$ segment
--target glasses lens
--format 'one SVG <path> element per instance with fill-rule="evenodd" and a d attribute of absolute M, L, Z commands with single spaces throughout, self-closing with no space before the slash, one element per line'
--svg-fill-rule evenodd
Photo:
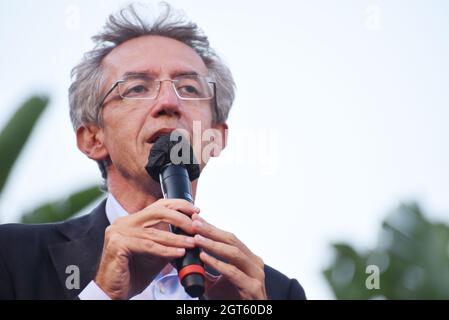
<path fill-rule="evenodd" d="M 192 100 L 204 100 L 213 98 L 214 94 L 213 84 L 207 81 L 207 79 L 203 77 L 194 75 L 178 76 L 172 81 L 174 84 L 176 92 L 181 99 Z M 130 78 L 118 83 L 118 90 L 121 97 L 125 99 L 155 99 L 158 95 L 160 87 L 160 81 L 146 78 Z"/>
<path fill-rule="evenodd" d="M 213 89 L 212 84 L 208 82 L 205 78 L 198 76 L 183 76 L 175 78 L 174 82 L 176 90 L 179 96 L 184 99 L 194 100 L 201 99 L 209 99 L 213 97 Z"/>
<path fill-rule="evenodd" d="M 151 99 L 156 97 L 158 93 L 158 82 L 150 79 L 142 79 L 138 78 L 134 79 L 128 79 L 118 84 L 119 93 L 122 98 L 129 99 Z"/>

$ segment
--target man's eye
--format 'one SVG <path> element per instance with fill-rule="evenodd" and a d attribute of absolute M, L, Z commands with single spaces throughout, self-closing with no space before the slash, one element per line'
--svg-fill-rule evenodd
<path fill-rule="evenodd" d="M 136 98 L 141 97 L 147 94 L 149 90 L 148 86 L 147 86 L 143 84 L 136 84 L 126 87 L 122 95 L 123 97 L 128 98 Z"/>
<path fill-rule="evenodd" d="M 180 91 L 180 94 L 194 95 L 198 95 L 199 94 L 199 90 L 197 90 L 197 88 L 193 86 L 189 86 L 188 85 L 184 86 L 177 89 Z"/>
<path fill-rule="evenodd" d="M 129 89 L 128 92 L 132 94 L 133 93 L 143 93 L 147 91 L 147 88 L 146 87 L 142 85 L 137 85 L 139 86 L 135 86 Z"/>

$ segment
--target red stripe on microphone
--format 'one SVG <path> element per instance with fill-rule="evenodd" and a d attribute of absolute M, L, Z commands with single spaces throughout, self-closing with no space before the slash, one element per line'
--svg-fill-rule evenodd
<path fill-rule="evenodd" d="M 187 275 L 194 273 L 201 274 L 204 278 L 205 276 L 205 271 L 203 267 L 202 266 L 193 264 L 194 265 L 188 265 L 181 269 L 178 274 L 181 282 Z"/>

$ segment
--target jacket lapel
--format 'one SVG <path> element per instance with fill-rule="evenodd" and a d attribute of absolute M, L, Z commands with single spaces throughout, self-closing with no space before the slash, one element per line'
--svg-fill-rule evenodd
<path fill-rule="evenodd" d="M 68 299 L 75 299 L 94 277 L 98 266 L 99 260 L 101 256 L 105 229 L 110 224 L 105 213 L 105 199 L 91 213 L 85 216 L 56 225 L 56 228 L 66 237 L 68 241 L 55 244 L 49 245 L 49 249 L 50 255 L 57 272 L 59 280 Z M 72 275 L 76 275 L 77 270 L 79 270 L 79 288 L 71 288 L 70 284 L 74 284 Z"/>

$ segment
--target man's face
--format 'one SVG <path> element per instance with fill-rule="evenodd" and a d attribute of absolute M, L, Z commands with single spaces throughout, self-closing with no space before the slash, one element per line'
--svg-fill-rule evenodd
<path fill-rule="evenodd" d="M 147 183 L 150 179 L 144 168 L 147 163 L 149 152 L 153 144 L 155 134 L 161 130 L 183 129 L 188 131 L 192 137 L 193 121 L 200 121 L 202 131 L 211 128 L 212 122 L 211 100 L 188 102 L 179 99 L 174 90 L 171 82 L 167 81 L 161 83 L 159 95 L 153 100 L 122 100 L 116 90 L 106 99 L 102 112 L 102 126 L 103 142 L 108 155 L 111 159 L 113 168 L 124 178 L 138 184 Z M 181 42 L 168 38 L 157 36 L 145 36 L 130 40 L 117 47 L 106 56 L 102 62 L 105 78 L 103 83 L 102 92 L 104 92 L 118 80 L 123 78 L 124 74 L 130 72 L 145 73 L 155 79 L 173 79 L 178 75 L 195 73 L 204 76 L 208 76 L 208 71 L 203 61 L 193 49 Z"/>

